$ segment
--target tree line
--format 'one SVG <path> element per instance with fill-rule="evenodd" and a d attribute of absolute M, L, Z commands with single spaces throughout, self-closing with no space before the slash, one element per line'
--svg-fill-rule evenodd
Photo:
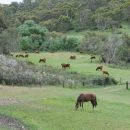
<path fill-rule="evenodd" d="M 4 7 L 4 11 L 5 11 L 7 16 L 9 17 L 14 16 L 10 19 L 10 23 L 12 19 L 12 23 L 18 25 L 22 23 L 26 20 L 33 20 L 38 24 L 46 26 L 49 30 L 50 31 L 54 31 L 65 32 L 70 30 L 74 30 L 78 31 L 86 29 L 100 29 L 102 30 L 112 28 L 116 28 L 121 27 L 121 23 L 124 22 L 128 22 L 130 21 L 130 17 L 129 13 L 130 9 L 130 4 L 129 0 L 77 0 L 25 0 L 21 3 L 13 2 L 9 5 L 5 5 Z M 15 22 L 13 22 L 14 19 Z"/>

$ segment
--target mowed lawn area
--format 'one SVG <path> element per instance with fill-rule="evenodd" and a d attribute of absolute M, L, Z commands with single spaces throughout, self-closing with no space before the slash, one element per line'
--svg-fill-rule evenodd
<path fill-rule="evenodd" d="M 31 88 L 25 87 L 16 87 L 0 86 L 0 115 L 6 115 L 15 118 L 23 123 L 30 130 L 130 130 L 130 90 L 125 90 L 125 86 L 113 86 L 104 88 L 86 89 L 72 89 L 52 86 L 44 86 L 41 88 L 36 86 Z M 85 103 L 84 108 L 77 111 L 76 112 L 74 108 L 77 96 L 83 92 L 95 93 L 97 96 L 97 100 L 98 104 L 97 108 L 93 110 L 90 103 Z M 1 103 L 2 99 L 6 103 Z M 2 129 L 3 130 L 7 130 L 6 127 Z M 6 102 L 7 99 L 11 102 Z"/>
<path fill-rule="evenodd" d="M 99 65 L 101 65 L 99 62 L 99 57 L 97 56 L 95 61 L 94 59 L 92 64 L 90 58 L 90 55 L 86 54 L 73 53 L 67 52 L 57 52 L 55 53 L 41 53 L 37 54 L 33 53 L 29 53 L 29 58 L 26 58 L 27 61 L 32 61 L 34 63 L 39 65 L 39 59 L 42 58 L 46 58 L 46 63 L 40 63 L 40 65 L 48 65 L 61 69 L 61 63 L 69 63 L 71 67 L 65 71 L 76 72 L 81 73 L 87 75 L 102 75 L 101 71 L 96 71 L 96 67 Z M 111 77 L 113 77 L 117 80 L 120 81 L 120 77 L 123 82 L 127 81 L 125 80 L 130 80 L 130 69 L 126 69 L 114 68 L 107 66 L 109 65 L 103 64 L 102 65 L 104 66 L 103 69 L 108 71 L 109 72 Z M 68 58 L 72 55 L 74 55 L 76 56 L 76 60 L 71 60 Z M 19 58 L 22 59 L 23 61 L 23 58 Z M 25 61 L 25 58 L 24 59 Z"/>

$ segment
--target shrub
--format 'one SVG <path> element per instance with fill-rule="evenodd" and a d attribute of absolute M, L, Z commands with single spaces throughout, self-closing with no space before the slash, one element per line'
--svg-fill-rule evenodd
<path fill-rule="evenodd" d="M 66 51 L 75 51 L 78 46 L 78 39 L 76 38 L 67 38 L 66 36 L 63 36 L 54 38 L 52 37 L 46 45 L 48 45 L 48 50 L 52 50 L 59 51 L 61 50 Z"/>
<path fill-rule="evenodd" d="M 37 24 L 33 21 L 32 20 L 28 20 L 24 22 L 24 24 L 18 27 L 18 31 L 20 35 L 20 40 L 19 42 L 21 46 L 22 51 L 23 50 L 36 50 L 36 49 L 41 47 L 44 43 L 45 45 L 45 43 L 47 39 L 48 29 L 45 27 L 41 26 Z"/>
<path fill-rule="evenodd" d="M 110 77 L 98 76 L 99 77 L 94 76 L 94 78 L 92 80 L 92 84 L 99 85 L 108 85 L 117 84 L 117 82 L 114 78 Z"/>

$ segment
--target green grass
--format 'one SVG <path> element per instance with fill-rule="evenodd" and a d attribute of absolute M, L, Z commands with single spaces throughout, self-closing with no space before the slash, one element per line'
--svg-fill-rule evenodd
<path fill-rule="evenodd" d="M 1 86 L 0 89 L 0 99 L 7 98 L 14 98 L 19 102 L 16 104 L 0 106 L 0 114 L 4 114 L 9 116 L 14 117 L 21 121 L 31 130 L 129 130 L 130 128 L 130 121 L 129 123 L 130 113 L 129 109 L 130 105 L 129 99 L 130 97 L 130 91 L 125 90 L 124 86 L 120 86 L 95 89 L 71 89 L 58 87 L 30 88 L 11 87 Z M 89 92 L 96 93 L 98 102 L 97 108 L 93 111 L 90 103 L 85 103 L 84 110 L 80 109 L 77 111 L 75 111 L 74 107 L 77 96 L 82 92 Z"/>
<path fill-rule="evenodd" d="M 75 38 L 79 39 L 80 42 L 84 37 L 87 32 L 87 31 L 78 32 L 72 31 L 71 31 L 67 33 L 67 37 L 70 38 Z"/>
<path fill-rule="evenodd" d="M 60 69 L 61 67 L 61 63 L 70 63 L 71 65 L 70 71 L 69 69 L 66 71 L 74 72 L 83 73 L 81 74 L 90 75 L 101 75 L 103 74 L 99 71 L 94 70 L 96 69 L 97 65 L 99 65 L 98 60 L 99 59 L 97 55 L 97 57 L 96 62 L 95 60 L 92 64 L 90 61 L 90 55 L 84 54 L 75 53 L 65 52 L 59 52 L 57 53 L 45 53 L 35 54 L 33 53 L 29 54 L 29 58 L 27 60 L 39 65 L 38 61 L 39 61 L 40 58 L 45 57 L 47 59 L 47 63 L 41 63 L 41 65 L 50 65 L 52 66 Z M 104 70 L 106 70 L 111 74 L 109 75 L 115 78 L 115 79 L 119 81 L 121 77 L 123 83 L 124 82 L 127 80 L 130 80 L 129 78 L 130 74 L 130 69 L 126 69 L 112 68 L 111 67 L 106 65 L 107 64 L 103 64 L 104 68 Z M 70 55 L 76 55 L 77 60 L 71 60 L 69 59 Z"/>
<path fill-rule="evenodd" d="M 109 35 L 113 35 L 111 31 L 109 30 L 105 31 L 99 30 L 92 30 L 94 31 L 90 30 L 87 30 L 79 32 L 71 31 L 66 33 L 68 34 L 66 34 L 68 38 L 76 38 L 80 41 L 82 41 L 82 40 L 88 32 L 99 34 L 99 33 L 102 34 Z"/>
<path fill-rule="evenodd" d="M 104 34 L 108 36 L 114 36 L 112 35 L 121 36 L 123 33 L 128 34 L 130 35 L 130 30 L 129 32 L 130 28 L 130 25 L 127 23 L 123 23 L 122 26 L 122 28 L 118 28 L 114 30 L 110 29 L 104 31 L 102 30 L 86 30 L 79 32 L 72 31 L 68 32 L 66 33 L 68 34 L 66 34 L 69 39 L 70 37 L 77 38 L 80 42 L 88 32 L 92 32 L 98 34 Z"/>

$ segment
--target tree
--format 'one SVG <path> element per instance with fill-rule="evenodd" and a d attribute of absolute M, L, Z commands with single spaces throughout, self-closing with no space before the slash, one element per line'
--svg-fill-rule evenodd
<path fill-rule="evenodd" d="M 5 18 L 4 13 L 2 7 L 0 7 L 0 33 L 5 29 L 7 28 L 5 21 Z"/>
<path fill-rule="evenodd" d="M 18 50 L 19 47 L 17 43 L 18 39 L 17 32 L 15 28 L 9 28 L 6 30 L 2 31 L 2 33 L 0 35 L 0 53 L 4 54 L 8 54 L 12 51 L 14 51 Z"/>
<path fill-rule="evenodd" d="M 48 31 L 49 30 L 45 27 L 41 26 L 37 24 L 33 21 L 32 20 L 28 20 L 24 22 L 24 24 L 18 27 L 19 34 L 21 37 L 20 44 L 23 50 L 35 50 L 41 47 L 43 43 L 44 44 L 45 42 L 47 37 Z"/>
<path fill-rule="evenodd" d="M 91 28 L 91 27 L 93 24 L 92 15 L 92 11 L 88 9 L 86 9 L 82 10 L 84 9 L 80 10 L 79 11 L 76 16 L 74 23 L 74 28 L 76 31 L 85 30 L 83 29 Z"/>
<path fill-rule="evenodd" d="M 58 20 L 56 24 L 56 30 L 61 32 L 65 32 L 71 30 L 72 28 L 72 24 L 70 18 L 67 16 L 61 15 Z"/>
<path fill-rule="evenodd" d="M 130 63 L 130 36 L 126 34 L 124 34 L 122 38 L 123 39 L 123 43 L 118 49 L 118 51 L 116 55 L 117 55 L 118 60 L 125 61 L 123 62 Z"/>

